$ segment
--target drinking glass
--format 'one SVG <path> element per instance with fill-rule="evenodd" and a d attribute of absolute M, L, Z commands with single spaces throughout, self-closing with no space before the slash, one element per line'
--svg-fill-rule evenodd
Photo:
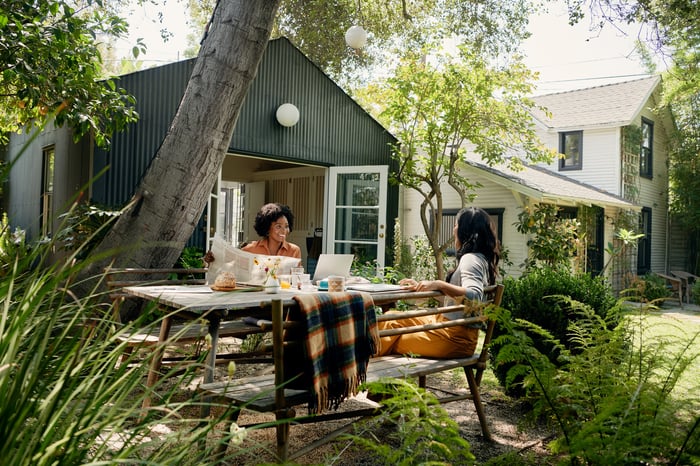
<path fill-rule="evenodd" d="M 301 276 L 304 272 L 304 267 L 292 267 L 291 270 L 291 285 L 293 289 L 301 290 L 302 285 Z"/>

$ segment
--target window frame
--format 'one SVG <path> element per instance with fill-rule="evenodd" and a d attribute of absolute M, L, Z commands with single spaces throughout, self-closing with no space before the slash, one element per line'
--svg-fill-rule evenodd
<path fill-rule="evenodd" d="M 653 162 L 654 158 L 653 155 L 654 133 L 654 122 L 646 118 L 642 117 L 641 122 L 640 153 L 639 172 L 640 176 L 649 179 L 653 179 Z M 645 127 L 649 127 L 648 147 L 645 143 L 644 130 Z"/>
<path fill-rule="evenodd" d="M 42 166 L 41 185 L 40 208 L 40 230 L 43 237 L 51 237 L 53 226 L 53 206 L 54 188 L 55 166 L 55 146 L 51 145 L 42 148 Z"/>
<path fill-rule="evenodd" d="M 648 207 L 643 207 L 640 213 L 639 220 L 639 231 L 645 235 L 638 240 L 637 247 L 638 247 L 637 258 L 637 275 L 641 276 L 651 271 L 651 250 L 652 228 L 652 209 Z"/>
<path fill-rule="evenodd" d="M 566 156 L 567 140 L 568 137 L 576 135 L 578 139 L 577 149 L 578 153 L 578 161 L 570 165 L 567 165 L 567 158 L 559 158 L 559 171 L 582 170 L 583 166 L 583 130 L 578 130 L 576 131 L 559 132 L 559 152 Z"/>

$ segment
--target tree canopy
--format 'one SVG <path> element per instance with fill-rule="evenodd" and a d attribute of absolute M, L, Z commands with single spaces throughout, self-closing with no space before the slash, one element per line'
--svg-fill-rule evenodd
<path fill-rule="evenodd" d="M 88 0 L 82 8 L 68 0 L 38 0 L 30 2 L 19 0 L 6 0 L 0 13 L 0 109 L 0 135 L 19 130 L 21 126 L 35 119 L 43 120 L 48 114 L 55 114 L 55 124 L 60 125 L 67 124 L 72 128 L 76 139 L 91 133 L 98 145 L 107 146 L 111 134 L 137 119 L 133 99 L 117 86 L 113 80 L 101 80 L 101 65 L 98 47 L 99 35 L 122 36 L 128 31 L 124 20 L 103 6 L 101 0 Z"/>
<path fill-rule="evenodd" d="M 536 136 L 530 112 L 535 103 L 527 97 L 533 91 L 533 75 L 522 63 L 514 62 L 504 66 L 495 66 L 468 46 L 459 46 L 456 53 L 440 53 L 434 48 L 407 53 L 393 75 L 377 88 L 373 99 L 384 102 L 385 108 L 379 118 L 397 137 L 401 144 L 393 148 L 399 169 L 391 175 L 395 181 L 420 194 L 420 218 L 435 258 L 439 277 L 443 276 L 442 257 L 449 243 L 440 243 L 443 208 L 444 185 L 450 186 L 460 199 L 462 208 L 473 199 L 474 184 L 468 180 L 460 169 L 467 150 L 478 155 L 489 165 L 505 161 L 507 156 L 517 154 L 531 161 L 551 160 L 555 153 L 546 149 Z M 510 163 L 517 164 L 519 158 L 511 158 Z"/>
<path fill-rule="evenodd" d="M 365 1 L 347 0 L 334 2 L 334 8 L 329 8 L 325 0 L 285 0 L 281 3 L 274 33 L 284 35 L 294 42 L 316 63 L 327 72 L 336 78 L 340 77 L 342 71 L 350 65 L 371 63 L 383 58 L 386 50 L 415 48 L 427 42 L 455 36 L 460 42 L 469 43 L 475 52 L 494 57 L 507 55 L 514 51 L 529 34 L 526 27 L 530 11 L 535 8 L 533 0 L 514 0 L 507 2 L 499 0 L 488 0 L 477 2 L 466 2 L 462 0 L 399 0 Z M 354 25 L 360 25 L 371 34 L 371 46 L 359 54 L 348 54 L 344 38 L 345 30 Z"/>
<path fill-rule="evenodd" d="M 529 14 L 541 5 L 542 0 L 527 0 L 466 2 L 461 0 L 341 0 L 333 2 L 332 9 L 326 0 L 282 0 L 271 37 L 285 36 L 301 49 L 309 58 L 349 92 L 365 84 L 373 67 L 385 68 L 388 54 L 396 55 L 409 48 L 421 48 L 428 42 L 435 42 L 448 37 L 470 44 L 474 51 L 490 57 L 498 57 L 502 60 L 516 52 L 520 44 L 529 34 L 526 28 Z M 191 25 L 196 32 L 203 30 L 210 19 L 216 0 L 188 0 L 188 9 Z M 362 26 L 370 34 L 370 39 L 363 51 L 351 51 L 344 41 L 344 33 L 353 25 Z M 186 54 L 193 56 L 199 44 L 200 36 L 194 33 L 189 36 L 191 46 Z"/>

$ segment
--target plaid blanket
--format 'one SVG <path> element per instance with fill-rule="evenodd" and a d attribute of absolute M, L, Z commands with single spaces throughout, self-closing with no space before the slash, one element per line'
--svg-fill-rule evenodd
<path fill-rule="evenodd" d="M 320 413 L 325 409 L 337 409 L 338 405 L 348 397 L 357 393 L 358 386 L 365 380 L 366 372 L 370 357 L 379 351 L 379 337 L 372 297 L 368 293 L 350 292 L 348 293 L 322 293 L 304 294 L 293 296 L 299 305 L 301 320 L 307 323 L 302 336 L 304 343 L 304 366 L 305 382 L 308 388 L 312 387 L 313 395 L 309 402 L 309 413 Z"/>

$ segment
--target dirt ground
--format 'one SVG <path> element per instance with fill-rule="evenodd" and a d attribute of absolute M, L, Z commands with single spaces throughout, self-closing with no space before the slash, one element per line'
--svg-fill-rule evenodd
<path fill-rule="evenodd" d="M 539 426 L 525 425 L 523 421 L 526 409 L 521 403 L 506 396 L 488 369 L 482 385 L 482 399 L 493 439 L 490 443 L 482 437 L 480 427 L 472 401 L 466 400 L 441 405 L 459 426 L 461 436 L 469 442 L 471 451 L 476 458 L 476 464 L 481 465 L 503 454 L 511 452 L 537 458 L 529 464 L 546 464 L 548 454 L 546 446 L 553 438 L 553 431 Z M 357 450 L 349 441 L 338 439 L 296 459 L 290 464 L 351 466 L 368 466 L 381 464 L 373 453 Z M 275 428 L 248 430 L 246 440 L 238 447 L 229 446 L 228 454 L 237 456 L 227 464 L 234 465 L 275 464 Z M 290 430 L 290 451 L 294 452 L 343 425 L 349 424 L 347 420 L 292 426 Z M 447 373 L 436 374 L 428 378 L 428 385 L 453 392 L 466 392 L 466 380 L 461 369 Z M 662 315 L 681 322 L 685 320 L 700 324 L 700 305 L 685 305 L 682 309 L 674 307 L 661 310 Z M 274 420 L 273 416 L 244 411 L 239 419 L 241 425 Z M 379 442 L 384 442 L 392 433 L 392 426 L 384 425 L 369 432 Z M 356 407 L 360 403 L 370 403 L 361 393 L 357 398 L 344 402 L 339 409 Z M 261 368 L 240 365 L 236 376 L 241 376 Z M 222 340 L 222 349 L 235 350 L 236 342 Z M 182 398 L 193 396 L 196 386 L 183 389 Z M 225 367 L 221 366 L 217 368 L 217 379 L 225 376 Z M 301 406 L 297 408 L 297 414 L 304 414 L 305 407 Z M 221 424 L 220 429 L 228 428 Z"/>
<path fill-rule="evenodd" d="M 493 439 L 490 443 L 483 438 L 473 403 L 470 399 L 441 405 L 459 426 L 461 436 L 469 442 L 472 453 L 480 464 L 507 452 L 520 452 L 524 454 L 545 455 L 544 445 L 551 440 L 551 432 L 541 428 L 531 426 L 521 429 L 524 412 L 524 406 L 504 395 L 493 376 L 486 376 L 482 385 L 482 399 Z M 337 439 L 293 460 L 292 464 L 350 466 L 366 466 L 382 464 L 371 452 L 359 450 L 349 441 Z M 234 465 L 275 464 L 276 433 L 274 428 L 247 431 L 246 440 L 238 447 L 229 446 L 228 454 L 237 456 L 226 464 Z M 295 452 L 336 429 L 351 423 L 357 426 L 357 420 L 344 420 L 292 426 L 290 430 L 290 452 Z M 459 370 L 434 375 L 428 378 L 428 386 L 435 387 L 457 393 L 468 391 L 463 371 Z M 275 416 L 244 411 L 239 418 L 239 424 L 243 425 L 273 420 Z M 375 437 L 377 442 L 384 442 L 395 428 L 389 425 L 374 428 L 366 434 Z M 356 398 L 345 401 L 339 410 L 366 406 L 371 403 L 362 392 Z M 259 368 L 239 366 L 238 372 L 259 370 Z M 217 367 L 218 377 L 225 377 L 224 367 Z M 298 406 L 297 415 L 305 414 L 305 406 Z M 221 429 L 228 428 L 222 424 Z"/>
<path fill-rule="evenodd" d="M 492 433 L 493 441 L 487 441 L 483 438 L 472 400 L 464 400 L 443 405 L 451 417 L 459 426 L 461 436 L 469 442 L 472 454 L 476 457 L 477 464 L 483 464 L 490 459 L 508 452 L 519 452 L 540 455 L 547 454 L 543 444 L 550 440 L 551 432 L 531 426 L 525 429 L 519 429 L 520 422 L 523 418 L 523 407 L 518 403 L 504 396 L 498 389 L 484 391 L 483 398 L 486 413 Z M 337 440 L 293 461 L 299 464 L 331 465 L 342 466 L 366 466 L 382 464 L 375 459 L 372 453 L 355 449 L 350 442 Z M 295 451 L 338 426 L 348 424 L 346 420 L 330 423 L 293 426 L 290 431 L 290 450 Z M 260 460 L 273 461 L 274 457 L 264 450 L 274 449 L 274 429 L 268 429 L 267 432 L 258 432 L 250 435 L 258 442 L 269 442 L 267 447 L 232 464 L 261 464 L 254 462 Z M 458 378 L 447 373 L 429 380 L 429 385 L 438 386 L 456 391 L 465 390 Z M 371 431 L 379 443 L 391 433 L 392 426 L 383 426 Z M 364 401 L 351 400 L 346 403 L 350 406 Z M 364 400 L 364 393 L 357 398 Z M 258 415 L 250 414 L 252 419 Z"/>

